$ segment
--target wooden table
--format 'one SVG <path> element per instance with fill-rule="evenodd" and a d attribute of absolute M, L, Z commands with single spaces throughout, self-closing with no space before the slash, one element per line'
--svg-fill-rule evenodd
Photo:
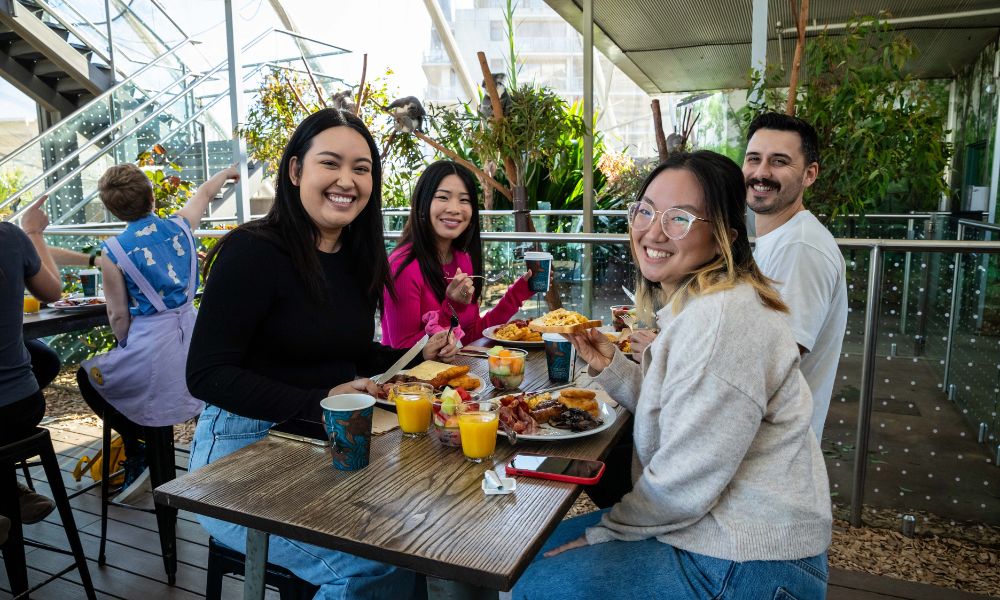
<path fill-rule="evenodd" d="M 512 587 L 582 490 L 577 485 L 519 477 L 515 494 L 487 497 L 480 488 L 485 469 L 504 464 L 517 452 L 536 452 L 591 459 L 602 459 L 617 440 L 631 415 L 619 407 L 615 423 L 607 430 L 591 436 L 557 442 L 519 442 L 515 448 L 499 437 L 493 464 L 474 464 L 464 459 L 460 448 L 443 447 L 432 435 L 416 439 L 402 438 L 399 429 L 373 438 L 369 467 L 352 473 L 332 469 L 326 449 L 277 437 L 267 438 L 154 490 L 155 501 L 248 527 L 245 598 L 263 598 L 263 574 L 269 533 L 389 563 L 458 584 L 464 597 L 493 596 Z M 526 364 L 525 390 L 549 386 L 543 351 L 531 351 Z M 488 382 L 486 359 L 459 357 L 461 361 Z M 441 582 L 430 580 L 432 593 Z"/>
<path fill-rule="evenodd" d="M 77 312 L 64 312 L 49 308 L 43 308 L 37 314 L 23 315 L 23 333 L 24 339 L 32 339 L 50 336 L 73 331 L 89 329 L 109 324 L 106 308 L 102 307 L 95 307 L 94 309 Z"/>

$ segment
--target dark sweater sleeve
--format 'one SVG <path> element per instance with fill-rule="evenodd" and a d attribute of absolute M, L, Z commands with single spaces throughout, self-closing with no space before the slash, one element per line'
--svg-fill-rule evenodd
<path fill-rule="evenodd" d="M 266 271 L 269 267 L 274 268 L 278 251 L 271 243 L 248 232 L 239 232 L 231 236 L 217 256 L 206 284 L 188 355 L 186 372 L 188 388 L 193 396 L 237 415 L 276 422 L 307 415 L 308 407 L 317 405 L 328 394 L 328 389 L 303 389 L 262 376 L 242 366 L 244 357 L 259 323 L 266 319 L 275 295 L 274 280 Z"/>

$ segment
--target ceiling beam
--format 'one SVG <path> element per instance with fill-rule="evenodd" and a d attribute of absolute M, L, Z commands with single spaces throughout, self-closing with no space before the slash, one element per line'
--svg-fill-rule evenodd
<path fill-rule="evenodd" d="M 594 46 L 598 49 L 634 82 L 647 93 L 652 95 L 662 93 L 647 74 L 634 63 L 625 52 L 621 50 L 614 40 L 609 37 L 595 21 L 593 34 Z M 583 11 L 574 0 L 545 0 L 547 4 L 567 22 L 582 34 Z"/>
<path fill-rule="evenodd" d="M 934 22 L 955 19 L 975 18 L 1000 14 L 1000 8 L 991 8 L 968 11 L 899 17 L 894 17 L 880 20 L 881 22 L 893 25 Z M 848 23 L 843 22 L 820 25 L 820 24 L 806 26 L 806 32 L 810 33 L 847 28 Z M 781 30 L 781 34 L 797 33 L 797 29 L 793 27 L 788 27 Z"/>

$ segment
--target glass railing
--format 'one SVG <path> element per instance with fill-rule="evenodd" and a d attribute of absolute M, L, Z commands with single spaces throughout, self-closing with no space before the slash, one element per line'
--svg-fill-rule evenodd
<path fill-rule="evenodd" d="M 915 515 L 919 531 L 948 526 L 952 534 L 975 539 L 984 534 L 976 524 L 1000 525 L 1000 497 L 996 494 L 998 459 L 996 408 L 1000 359 L 1000 327 L 995 327 L 994 301 L 1000 243 L 978 241 L 983 230 L 970 227 L 964 231 L 966 241 L 907 240 L 837 240 L 846 258 L 855 262 L 848 272 L 850 312 L 845 341 L 822 442 L 837 517 L 897 528 L 900 515 Z M 628 302 L 621 286 L 633 289 L 635 273 L 624 235 L 483 233 L 487 280 L 483 308 L 494 306 L 513 279 L 523 274 L 522 250 L 537 247 L 554 253 L 555 285 L 562 305 L 610 322 L 610 306 Z M 888 273 L 901 267 L 908 251 L 913 262 L 950 264 L 958 253 L 964 265 L 958 301 L 962 309 L 957 322 L 950 377 L 960 388 L 951 398 L 944 387 L 944 356 L 921 354 L 911 345 L 898 345 L 899 318 L 890 299 L 901 291 Z M 523 305 L 520 316 L 532 318 L 549 308 L 538 295 Z M 937 305 L 951 303 L 951 284 L 941 285 Z M 399 231 L 387 233 L 389 249 L 395 245 Z M 96 237 L 77 237 L 76 244 L 93 244 Z M 225 232 L 199 231 L 198 236 L 219 237 Z M 913 285 L 909 302 L 923 292 Z M 50 240 L 61 244 L 63 235 L 49 235 Z M 985 296 L 984 311 L 978 312 L 979 298 Z M 871 271 L 873 257 L 880 269 Z"/>

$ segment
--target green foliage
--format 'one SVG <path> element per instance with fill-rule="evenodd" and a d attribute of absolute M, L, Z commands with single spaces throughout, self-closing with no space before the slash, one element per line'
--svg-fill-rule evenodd
<path fill-rule="evenodd" d="M 144 171 L 152 186 L 154 197 L 154 211 L 157 216 L 165 218 L 182 208 L 195 189 L 194 183 L 181 179 L 178 175 L 166 173 L 167 168 L 176 173 L 181 173 L 181 165 L 169 159 L 164 148 L 157 143 L 148 151 L 144 151 L 137 156 L 136 163 L 139 167 L 144 167 Z"/>
<path fill-rule="evenodd" d="M 947 94 L 941 84 L 915 80 L 902 69 L 917 51 L 904 35 L 895 33 L 888 24 L 870 16 L 850 22 L 843 35 L 819 37 L 806 46 L 804 84 L 797 100 L 797 114 L 816 128 L 821 144 L 821 166 L 819 178 L 806 193 L 806 202 L 812 211 L 833 216 L 840 213 L 875 211 L 919 211 L 936 209 L 939 198 L 949 190 L 943 176 L 952 148 L 945 140 L 946 130 Z M 772 88 L 764 102 L 749 107 L 744 114 L 746 124 L 760 109 L 783 110 L 784 100 Z"/>
<path fill-rule="evenodd" d="M 523 85 L 508 90 L 510 98 L 510 110 L 499 123 L 489 120 L 481 119 L 469 132 L 470 143 L 478 149 L 480 157 L 495 159 L 502 164 L 503 158 L 510 158 L 515 166 L 516 176 L 506 175 L 513 185 L 525 185 L 532 168 L 553 169 L 556 165 L 557 157 L 566 150 L 568 140 L 582 138 L 586 126 L 579 111 L 570 109 L 565 101 L 549 89 L 530 85 Z"/>
<path fill-rule="evenodd" d="M 27 177 L 23 170 L 19 168 L 16 168 L 0 173 L 0 204 L 23 187 Z M 0 210 L 0 219 L 3 219 L 14 211 L 9 207 L 5 207 Z M 30 203 L 32 199 L 32 195 L 26 194 L 18 201 L 23 204 Z"/>
<path fill-rule="evenodd" d="M 246 142 L 251 159 L 264 163 L 266 175 L 276 175 L 284 147 L 295 128 L 305 117 L 322 108 L 331 94 L 326 93 L 322 102 L 310 81 L 297 73 L 273 66 L 256 93 L 256 100 L 249 110 L 246 122 L 238 131 Z M 395 97 L 397 90 L 389 83 L 393 71 L 387 70 L 385 74 L 368 82 L 360 116 L 372 134 L 383 155 L 383 202 L 386 207 L 403 206 L 409 203 L 409 172 L 423 163 L 420 142 L 411 135 L 392 135 L 393 121 L 383 110 Z"/>

